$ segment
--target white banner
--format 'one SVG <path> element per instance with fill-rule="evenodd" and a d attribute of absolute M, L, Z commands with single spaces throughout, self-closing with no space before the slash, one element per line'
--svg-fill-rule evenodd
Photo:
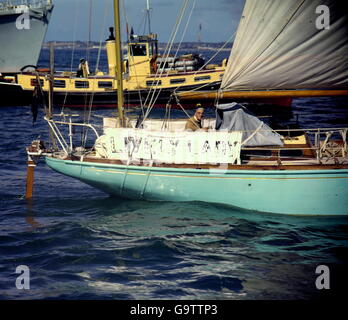
<path fill-rule="evenodd" d="M 116 128 L 109 128 L 105 130 L 105 135 L 100 137 L 97 141 L 96 148 L 98 154 L 109 159 L 115 159 L 134 162 L 142 160 L 158 163 L 191 164 L 240 163 L 240 156 L 242 132 L 219 132 L 213 131 L 205 132 L 201 131 L 197 132 L 180 132 L 150 131 L 142 129 Z"/>

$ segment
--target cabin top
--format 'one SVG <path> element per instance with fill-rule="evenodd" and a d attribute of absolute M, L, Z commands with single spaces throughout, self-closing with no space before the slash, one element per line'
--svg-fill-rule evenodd
<path fill-rule="evenodd" d="M 158 54 L 158 45 L 157 34 L 150 34 L 148 35 L 140 35 L 142 36 L 135 35 L 131 35 L 128 47 L 128 56 L 143 56 L 150 57 L 150 58 Z"/>

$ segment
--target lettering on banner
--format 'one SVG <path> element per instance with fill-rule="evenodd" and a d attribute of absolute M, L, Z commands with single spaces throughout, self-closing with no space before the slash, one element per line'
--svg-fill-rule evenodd
<path fill-rule="evenodd" d="M 152 160 L 158 163 L 231 163 L 238 162 L 240 156 L 241 142 L 241 132 L 228 133 L 221 132 L 190 134 L 184 133 L 180 134 L 176 133 L 176 137 L 173 137 L 173 133 L 169 132 L 160 132 L 155 134 L 154 132 L 142 132 L 130 130 L 121 130 L 123 131 L 112 132 L 109 140 L 110 144 L 110 151 L 109 158 L 117 158 L 121 160 Z"/>

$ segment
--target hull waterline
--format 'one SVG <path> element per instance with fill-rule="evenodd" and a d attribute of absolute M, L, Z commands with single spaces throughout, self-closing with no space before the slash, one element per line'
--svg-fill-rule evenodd
<path fill-rule="evenodd" d="M 109 194 L 132 199 L 176 201 L 201 201 L 225 204 L 249 210 L 272 213 L 302 215 L 348 215 L 348 169 L 310 170 L 228 170 L 191 169 L 133 166 L 84 162 L 58 159 L 50 157 L 45 157 L 47 165 L 57 172 L 70 176 Z"/>

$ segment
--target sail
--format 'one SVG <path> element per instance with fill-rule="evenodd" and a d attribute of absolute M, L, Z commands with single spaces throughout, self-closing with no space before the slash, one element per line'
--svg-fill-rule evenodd
<path fill-rule="evenodd" d="M 237 90 L 292 89 L 332 89 L 348 87 L 348 16 L 344 1 L 322 0 L 246 0 L 244 8 L 228 63 L 222 82 L 221 89 L 225 91 Z"/>

